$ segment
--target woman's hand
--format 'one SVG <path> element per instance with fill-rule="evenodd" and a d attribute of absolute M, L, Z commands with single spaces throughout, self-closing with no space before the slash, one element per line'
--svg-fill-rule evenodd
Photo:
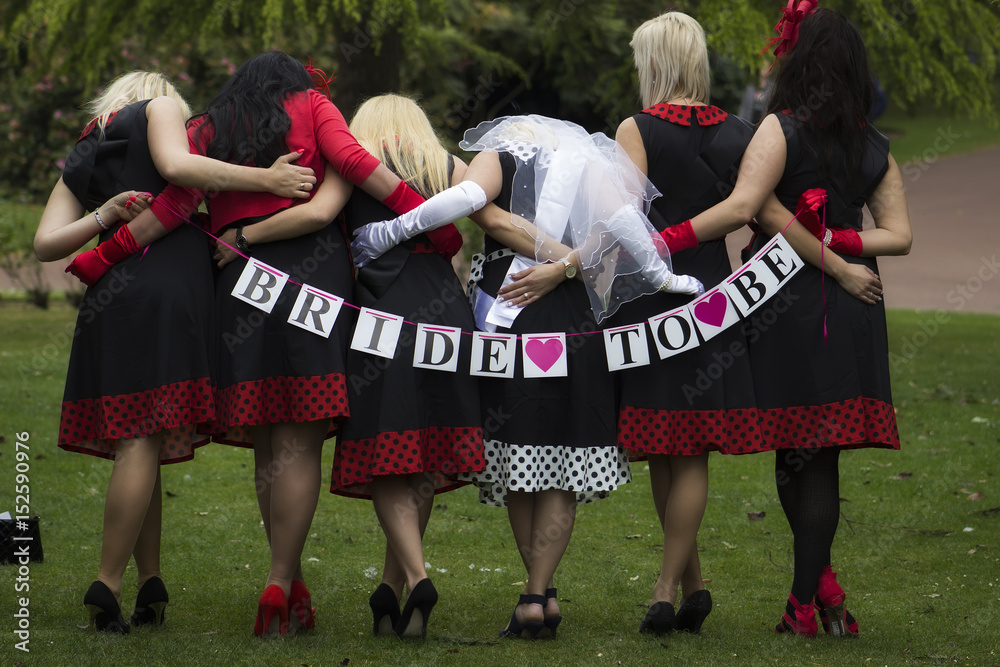
<path fill-rule="evenodd" d="M 508 302 L 511 306 L 521 307 L 536 302 L 566 279 L 565 273 L 566 267 L 562 262 L 550 262 L 550 263 L 534 265 L 520 272 L 510 275 L 515 280 L 510 284 L 500 289 L 498 293 L 498 300 Z"/>
<path fill-rule="evenodd" d="M 311 168 L 299 166 L 291 163 L 301 157 L 301 151 L 297 151 L 279 157 L 270 167 L 267 175 L 268 191 L 277 196 L 289 198 L 308 198 L 311 190 L 316 182 L 314 172 Z"/>
<path fill-rule="evenodd" d="M 847 263 L 845 269 L 836 276 L 837 283 L 846 291 L 854 297 L 869 305 L 874 305 L 882 299 L 883 289 L 879 276 L 865 265 Z"/>
<path fill-rule="evenodd" d="M 104 223 L 110 226 L 119 222 L 128 223 L 143 211 L 149 207 L 153 200 L 153 194 L 146 192 L 126 191 L 114 196 L 98 209 Z"/>
<path fill-rule="evenodd" d="M 236 228 L 228 228 L 218 238 L 223 243 L 217 243 L 213 257 L 217 262 L 217 266 L 221 268 L 241 256 L 233 249 L 236 243 Z"/>

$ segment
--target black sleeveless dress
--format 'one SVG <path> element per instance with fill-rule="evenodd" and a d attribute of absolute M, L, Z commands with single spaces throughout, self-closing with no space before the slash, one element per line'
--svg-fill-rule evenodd
<path fill-rule="evenodd" d="M 748 335 L 764 440 L 774 449 L 830 446 L 899 448 L 899 440 L 890 389 L 887 336 L 884 300 L 871 307 L 850 295 L 817 268 L 807 263 L 774 298 L 789 303 L 787 312 L 769 320 L 754 313 Z M 868 143 L 855 179 L 848 178 L 837 151 L 825 170 L 818 160 L 824 151 L 810 125 L 801 126 L 791 115 L 777 114 L 787 141 L 786 167 L 775 193 L 785 206 L 793 211 L 802 192 L 811 188 L 826 188 L 829 198 L 825 220 L 829 226 L 862 230 L 862 207 L 888 170 L 888 140 L 870 125 L 867 129 Z M 876 259 L 842 256 L 848 262 L 865 265 L 877 273 Z M 760 234 L 753 242 L 756 251 L 769 240 Z"/>
<path fill-rule="evenodd" d="M 253 447 L 249 427 L 267 424 L 332 420 L 326 438 L 335 435 L 339 422 L 349 417 L 346 383 L 346 353 L 357 312 L 345 304 L 340 310 L 329 337 L 325 338 L 293 325 L 288 320 L 303 283 L 350 302 L 354 285 L 348 247 L 340 223 L 332 221 L 325 228 L 294 238 L 253 245 L 249 253 L 251 257 L 290 275 L 271 312 L 266 313 L 231 295 L 248 261 L 240 256 L 222 268 L 216 279 L 215 305 L 218 321 L 217 351 L 219 362 L 217 403 L 218 419 L 213 425 L 213 441 L 245 447 Z M 237 221 L 230 226 L 250 225 L 260 218 Z"/>
<path fill-rule="evenodd" d="M 627 457 L 616 443 L 615 381 L 608 372 L 603 337 L 592 312 L 584 284 L 577 280 L 566 280 L 536 302 L 524 307 L 510 328 L 498 328 L 496 332 L 513 334 L 567 332 L 567 377 L 543 378 L 524 378 L 519 361 L 512 379 L 480 378 L 486 469 L 464 477 L 479 486 L 481 503 L 505 507 L 507 490 L 530 492 L 552 489 L 576 491 L 579 504 L 606 497 L 610 491 L 631 480 Z M 495 297 L 514 258 L 508 256 L 485 263 L 479 287 L 489 295 Z M 509 211 L 517 158 L 508 153 L 499 153 L 504 185 L 494 203 Z M 484 242 L 487 255 L 506 247 L 487 234 Z M 531 158 L 523 168 L 531 168 Z"/>
<path fill-rule="evenodd" d="M 692 349 L 660 361 L 652 335 L 648 339 L 650 364 L 617 373 L 620 384 L 618 442 L 635 459 L 649 454 L 690 455 L 716 451 L 739 453 L 759 451 L 762 447 L 746 340 L 738 327 L 734 326 Z M 659 231 L 684 221 L 724 200 L 734 187 L 741 157 L 753 133 L 748 123 L 715 107 L 658 104 L 634 116 L 646 151 L 648 178 L 663 195 L 653 201 L 650 220 Z M 732 271 L 724 239 L 715 239 L 670 255 L 674 273 L 696 276 L 708 289 L 724 281 Z M 680 307 L 694 299 L 688 295 L 657 293 L 623 304 L 615 316 L 615 325 L 632 324 Z"/>
<path fill-rule="evenodd" d="M 149 246 L 146 251 L 127 258 L 86 290 L 75 329 L 63 402 L 58 443 L 64 449 L 114 459 L 118 440 L 164 433 L 160 463 L 171 463 L 192 459 L 195 447 L 205 444 L 209 437 L 200 434 L 215 417 L 214 386 L 211 373 L 213 365 L 212 270 L 210 250 L 204 233 L 187 223 Z M 167 183 L 157 172 L 148 149 L 146 100 L 123 107 L 109 121 L 104 131 L 89 125 L 67 160 L 62 179 L 87 210 L 95 210 L 113 196 L 128 189 L 158 194 Z M 115 228 L 101 233 L 101 242 L 113 235 Z"/>
<path fill-rule="evenodd" d="M 483 470 L 484 464 L 478 380 L 470 375 L 471 335 L 476 326 L 466 296 L 450 262 L 434 250 L 424 234 L 401 243 L 357 272 L 354 304 L 406 317 L 392 360 L 349 349 L 347 357 L 347 377 L 352 417 L 341 427 L 333 463 L 330 490 L 336 494 L 355 497 L 371 497 L 366 485 L 376 476 L 435 473 L 435 493 L 459 487 L 458 474 Z M 417 322 L 463 329 L 456 373 L 413 367 Z M 397 214 L 365 193 L 355 189 L 344 211 L 350 234 L 370 222 L 392 219 Z"/>

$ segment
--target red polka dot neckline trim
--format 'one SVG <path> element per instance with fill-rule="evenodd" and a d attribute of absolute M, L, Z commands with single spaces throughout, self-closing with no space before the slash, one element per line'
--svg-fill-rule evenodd
<path fill-rule="evenodd" d="M 644 109 L 642 112 L 682 126 L 692 126 L 692 121 L 699 126 L 708 126 L 721 124 L 728 117 L 728 113 L 715 106 L 697 106 L 660 103 Z"/>

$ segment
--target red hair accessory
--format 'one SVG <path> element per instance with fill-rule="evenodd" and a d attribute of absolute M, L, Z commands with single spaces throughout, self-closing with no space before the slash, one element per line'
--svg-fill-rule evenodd
<path fill-rule="evenodd" d="M 780 35 L 769 39 L 766 47 L 761 52 L 761 56 L 773 47 L 775 60 L 795 46 L 798 38 L 799 25 L 803 19 L 812 14 L 816 9 L 819 0 L 789 0 L 787 7 L 782 9 L 782 17 L 773 29 Z"/>
<path fill-rule="evenodd" d="M 311 58 L 309 56 L 309 64 L 304 67 L 312 79 L 314 87 L 325 94 L 328 98 L 332 96 L 328 85 L 336 79 L 335 74 L 327 78 L 326 73 L 322 70 L 313 66 Z"/>

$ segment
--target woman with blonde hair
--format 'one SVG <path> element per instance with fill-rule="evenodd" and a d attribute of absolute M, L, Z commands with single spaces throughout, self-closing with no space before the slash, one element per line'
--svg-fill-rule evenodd
<path fill-rule="evenodd" d="M 387 540 L 381 583 L 370 599 L 374 634 L 393 632 L 400 637 L 426 636 L 427 619 L 437 599 L 436 590 L 427 576 L 422 541 L 436 494 L 458 487 L 457 475 L 483 469 L 483 459 L 478 382 L 468 372 L 471 342 L 467 335 L 460 336 L 457 347 L 458 373 L 414 367 L 415 323 L 473 331 L 473 315 L 451 263 L 435 251 L 423 233 L 400 243 L 356 273 L 355 304 L 405 316 L 407 321 L 392 359 L 384 360 L 350 349 L 347 360 L 351 416 L 340 433 L 333 464 L 331 491 L 343 495 L 371 499 Z M 349 128 L 361 144 L 427 199 L 461 181 L 467 166 L 442 146 L 424 113 L 413 100 L 390 93 L 367 100 L 357 111 Z M 348 232 L 393 216 L 392 211 L 367 194 L 356 189 L 344 211 Z M 438 351 L 455 344 L 432 335 Z M 365 372 L 375 358 L 380 363 L 374 377 Z M 407 596 L 402 615 L 398 606 L 405 586 Z"/>
<path fill-rule="evenodd" d="M 683 353 L 660 361 L 653 339 L 648 340 L 651 365 L 621 371 L 618 443 L 634 458 L 648 458 L 654 506 L 664 533 L 661 570 L 653 588 L 652 603 L 638 630 L 658 635 L 676 629 L 697 633 L 712 607 L 711 596 L 702 583 L 696 539 L 707 501 L 709 452 L 752 452 L 760 444 L 751 375 L 743 334 L 735 326 Z M 683 221 L 722 200 L 731 188 L 742 154 L 753 132 L 749 124 L 709 104 L 709 64 L 704 32 L 696 20 L 680 12 L 668 12 L 647 21 L 634 31 L 632 44 L 644 111 L 622 122 L 616 138 L 639 168 L 664 195 L 652 203 L 651 221 L 668 235 Z M 706 285 L 720 284 L 732 271 L 723 235 L 689 250 L 671 242 L 671 257 L 675 270 L 696 276 Z M 641 322 L 689 303 L 691 296 L 661 293 L 642 297 L 623 306 L 617 316 L 621 323 Z M 706 389 L 698 377 L 724 357 L 733 361 Z M 677 616 L 678 586 L 683 591 Z"/>
<path fill-rule="evenodd" d="M 104 527 L 99 574 L 84 598 L 93 625 L 102 632 L 127 633 L 130 625 L 121 614 L 121 582 L 130 556 L 135 555 L 139 590 L 131 625 L 161 624 L 168 597 L 160 575 L 161 499 L 160 464 L 190 460 L 194 449 L 209 440 L 198 431 L 215 417 L 212 375 L 211 302 L 203 287 L 213 281 L 205 236 L 191 225 L 182 232 L 152 246 L 144 258 L 135 257 L 94 284 L 85 295 L 72 346 L 58 438 L 59 447 L 114 460 L 104 507 Z M 85 128 L 49 198 L 33 243 L 41 261 L 51 261 L 67 256 L 98 235 L 106 242 L 117 225 L 133 219 L 170 180 L 183 184 L 217 188 L 219 183 L 245 190 L 268 190 L 288 196 L 301 196 L 300 184 L 313 182 L 312 170 L 288 164 L 295 154 L 281 157 L 270 170 L 241 167 L 188 154 L 184 121 L 190 114 L 187 104 L 163 74 L 134 71 L 115 80 L 88 106 L 93 119 Z"/>

